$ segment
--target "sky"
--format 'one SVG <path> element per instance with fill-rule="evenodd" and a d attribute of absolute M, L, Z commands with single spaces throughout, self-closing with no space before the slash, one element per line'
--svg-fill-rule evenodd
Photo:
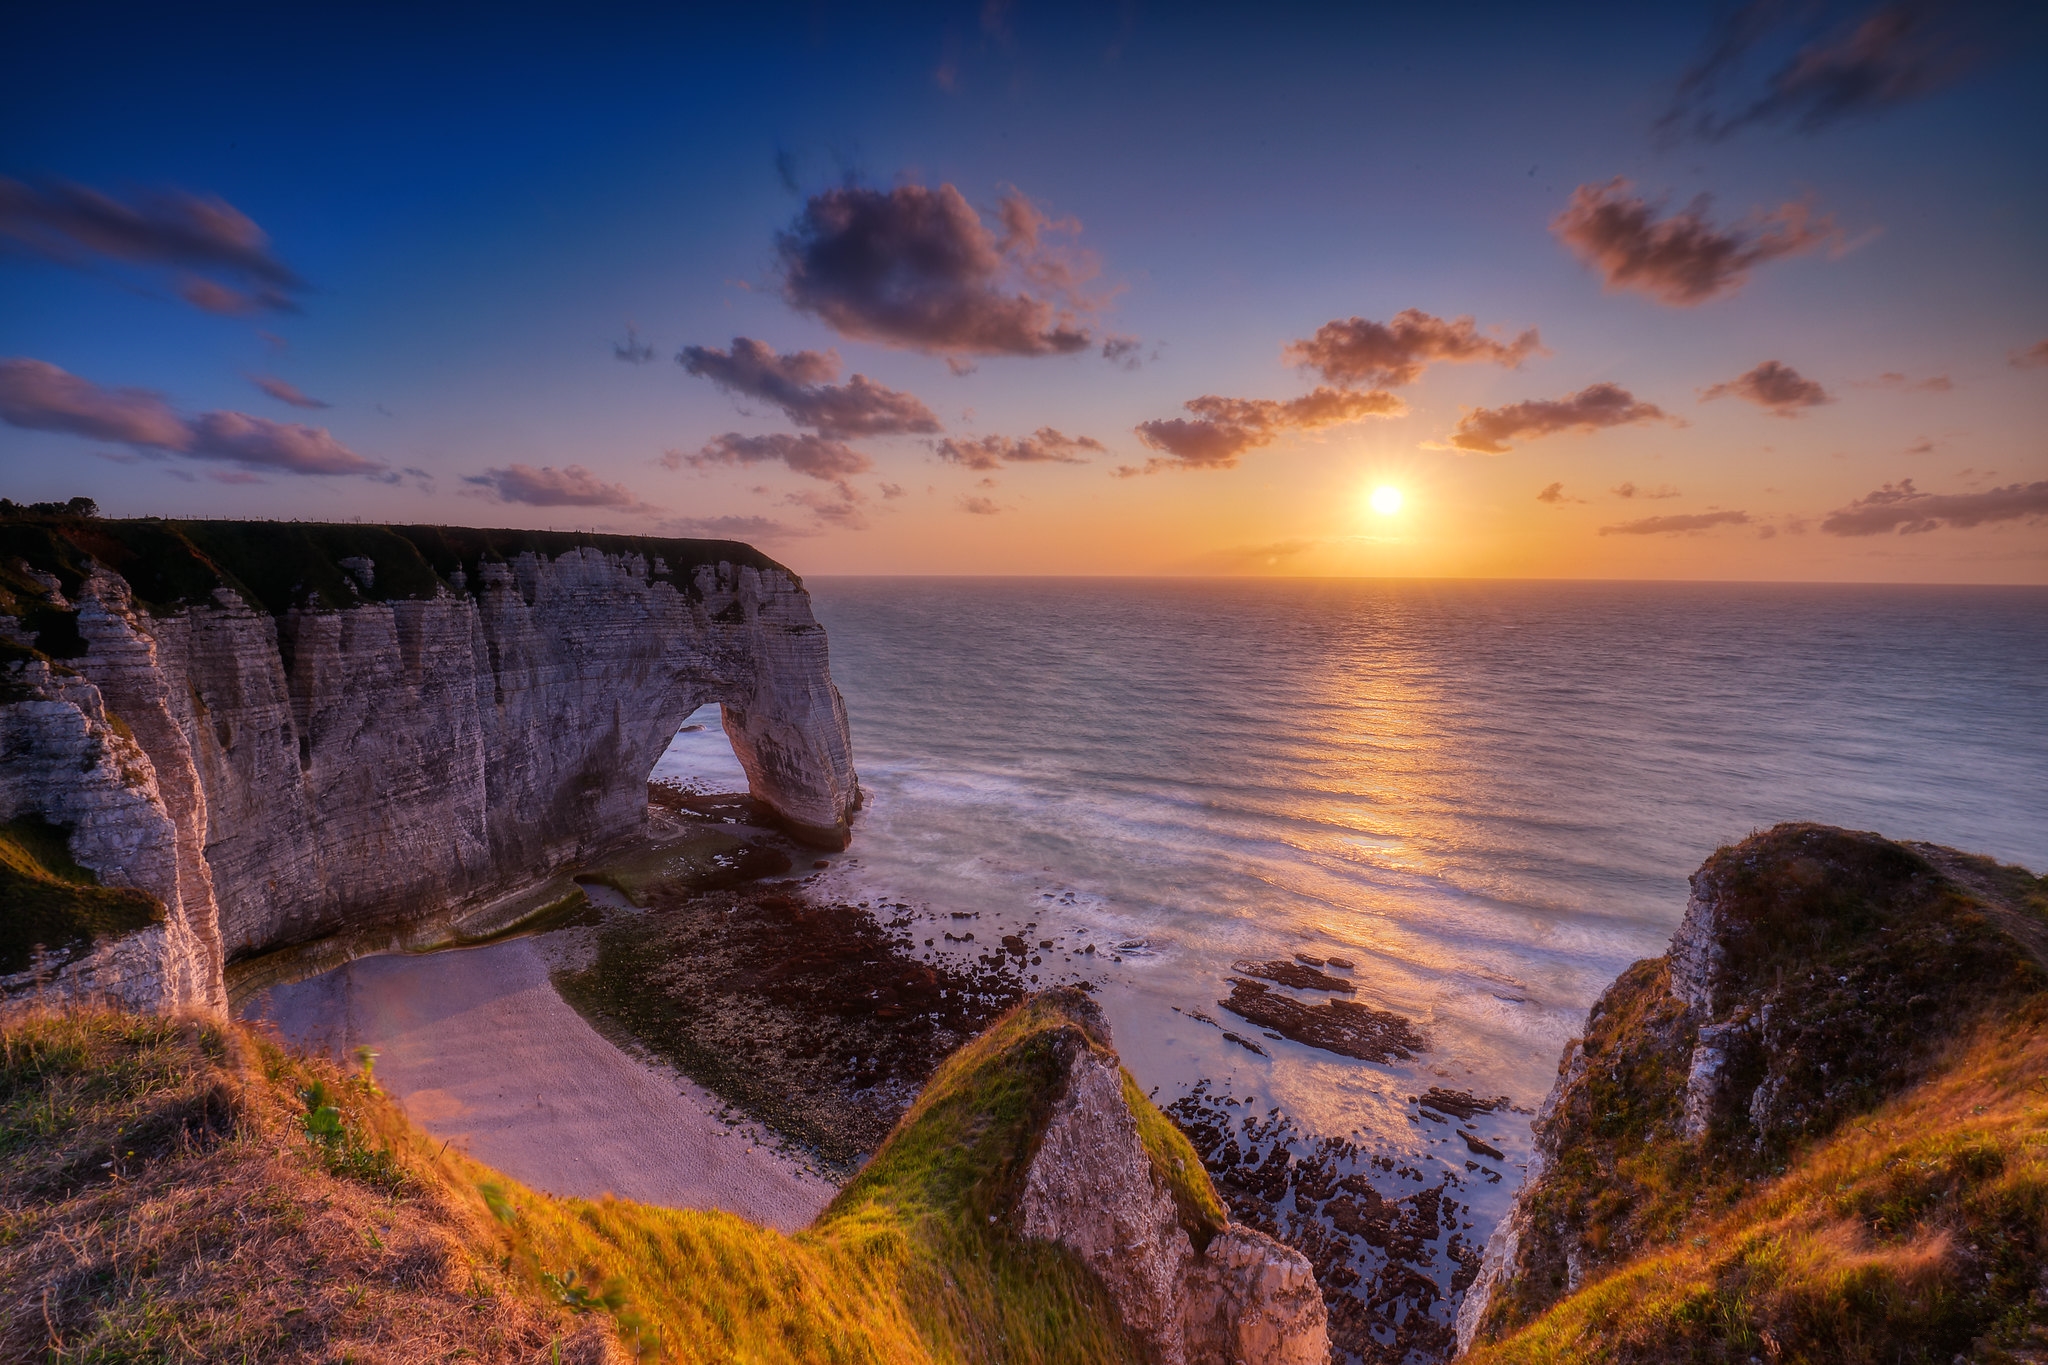
<path fill-rule="evenodd" d="M 1743 5 L 1055 6 L 994 1 L 924 7 L 626 7 L 8 6 L 0 41 L 0 493 L 21 503 L 90 495 L 106 514 L 440 522 L 736 537 L 813 574 L 1227 574 L 2048 583 L 2048 10 L 2015 4 L 1762 0 Z"/>

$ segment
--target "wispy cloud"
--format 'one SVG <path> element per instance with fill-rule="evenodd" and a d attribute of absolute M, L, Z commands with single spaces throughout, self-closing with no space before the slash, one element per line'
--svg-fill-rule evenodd
<path fill-rule="evenodd" d="M 325 409 L 331 407 L 330 403 L 306 395 L 294 385 L 278 377 L 266 376 L 250 376 L 252 383 L 264 393 L 288 405 L 304 409 Z"/>
<path fill-rule="evenodd" d="M 634 325 L 627 324 L 625 341 L 612 343 L 612 348 L 615 359 L 638 366 L 651 362 L 655 357 L 655 349 L 652 344 L 641 341 Z"/>
<path fill-rule="evenodd" d="M 1739 510 L 1724 510 L 1701 513 L 1654 516 L 1599 528 L 1599 535 L 1648 535 L 1694 533 L 1726 525 L 1746 525 L 1754 521 L 1748 512 Z"/>
<path fill-rule="evenodd" d="M 672 470 L 686 463 L 696 467 L 782 463 L 794 472 L 825 481 L 838 481 L 873 468 L 872 459 L 841 441 L 810 434 L 776 433 L 754 437 L 728 432 L 707 443 L 696 454 L 685 457 L 673 451 L 661 461 Z"/>
<path fill-rule="evenodd" d="M 1658 120 L 1657 131 L 1666 142 L 1689 136 L 1716 142 L 1749 125 L 1783 124 L 1808 134 L 1915 100 L 1950 84 L 1980 55 L 1967 36 L 1970 5 L 1929 0 L 1889 0 L 1842 17 L 1837 6 L 1790 3 L 1786 0 L 1751 0 L 1724 20 L 1707 52 L 1684 73 L 1670 108 Z"/>
<path fill-rule="evenodd" d="M 2014 368 L 2030 368 L 2048 365 L 2048 339 L 2044 339 L 2027 347 L 2017 348 L 2008 354 L 2008 363 Z"/>
<path fill-rule="evenodd" d="M 1384 323 L 1356 317 L 1324 323 L 1311 338 L 1290 342 L 1282 354 L 1291 362 L 1317 370 L 1327 382 L 1340 385 L 1368 384 L 1391 387 L 1413 383 L 1431 362 L 1489 362 L 1513 369 L 1543 349 L 1537 329 L 1529 329 L 1508 340 L 1481 334 L 1472 315 L 1447 320 L 1410 308 Z"/>
<path fill-rule="evenodd" d="M 940 432 L 940 422 L 924 403 L 911 394 L 886 388 L 857 373 L 845 386 L 825 382 L 837 377 L 841 365 L 837 353 L 808 351 L 780 354 L 760 341 L 737 336 L 730 351 L 696 346 L 685 347 L 676 359 L 689 374 L 707 378 L 730 393 L 763 399 L 780 407 L 795 425 L 811 427 L 822 436 L 835 438 Z"/>
<path fill-rule="evenodd" d="M 1206 395 L 1182 404 L 1194 417 L 1152 420 L 1134 428 L 1142 443 L 1165 454 L 1141 467 L 1123 466 L 1116 471 L 1119 476 L 1154 473 L 1162 469 L 1212 469 L 1233 467 L 1244 452 L 1267 445 L 1286 432 L 1316 430 L 1378 416 L 1398 415 L 1406 410 L 1400 398 L 1383 390 L 1359 391 L 1321 387 L 1294 400 L 1240 399 Z"/>
<path fill-rule="evenodd" d="M 1644 489 L 1633 483 L 1626 481 L 1609 490 L 1614 496 L 1624 499 L 1632 499 L 1659 500 L 1682 496 L 1680 491 L 1668 485 L 1662 485 L 1654 489 Z"/>
<path fill-rule="evenodd" d="M 1534 439 L 1563 431 L 1589 431 L 1630 424 L 1673 420 L 1656 405 L 1637 401 L 1629 391 L 1611 383 L 1599 383 L 1557 400 L 1530 400 L 1495 409 L 1477 408 L 1464 415 L 1448 441 L 1452 449 L 1485 454 L 1502 454 L 1513 448 L 1507 441 Z"/>
<path fill-rule="evenodd" d="M 304 281 L 271 253 L 268 237 L 252 220 L 224 200 L 168 189 L 124 202 L 96 190 L 64 181 L 36 186 L 0 176 L 0 239 L 44 258 L 81 268 L 98 258 L 177 271 L 177 292 L 196 307 L 223 315 L 296 309 L 292 295 L 304 290 Z"/>
<path fill-rule="evenodd" d="M 1852 381 L 1854 387 L 1942 393 L 1953 391 L 1956 385 L 1948 375 L 1938 375 L 1916 380 L 1901 372 L 1885 372 L 1870 380 Z"/>
<path fill-rule="evenodd" d="M 1563 491 L 1563 483 L 1559 481 L 1547 485 L 1534 496 L 1536 501 L 1554 506 L 1560 506 L 1568 504 L 1584 504 L 1586 499 L 1568 496 Z"/>
<path fill-rule="evenodd" d="M 1802 376 L 1794 369 L 1775 360 L 1766 360 L 1734 380 L 1716 384 L 1703 391 L 1701 401 L 1709 401 L 1725 397 L 1734 397 L 1761 407 L 1772 415 L 1786 418 L 1795 417 L 1805 409 L 1834 402 L 1821 384 Z"/>
<path fill-rule="evenodd" d="M 584 507 L 628 511 L 655 511 L 623 484 L 605 481 L 580 465 L 533 467 L 520 462 L 505 467 L 489 469 L 478 475 L 464 476 L 463 483 L 486 489 L 497 501 L 544 507 Z"/>
<path fill-rule="evenodd" d="M 987 497 L 972 495 L 964 495 L 959 500 L 958 505 L 962 511 L 974 515 L 990 516 L 999 514 L 1003 510 L 1001 506 Z"/>
<path fill-rule="evenodd" d="M 753 515 L 720 515 L 707 517 L 681 517 L 663 521 L 659 527 L 665 533 L 686 536 L 746 541 L 784 539 L 814 535 L 816 530 L 794 527 L 775 518 Z"/>
<path fill-rule="evenodd" d="M 1672 306 L 1693 306 L 1740 289 L 1756 265 L 1842 243 L 1842 234 L 1829 217 L 1815 218 L 1808 206 L 1791 202 L 1738 226 L 1718 227 L 1708 220 L 1709 196 L 1701 195 L 1680 212 L 1664 216 L 1663 207 L 1631 193 L 1628 179 L 1620 176 L 1604 184 L 1578 186 L 1565 210 L 1551 223 L 1551 230 L 1585 263 L 1598 271 L 1609 290 L 1631 289 Z"/>
<path fill-rule="evenodd" d="M 0 420 L 21 428 L 60 432 L 124 444 L 140 450 L 204 461 L 217 461 L 263 471 L 305 475 L 364 475 L 397 478 L 384 463 L 353 453 L 324 429 L 278 422 L 231 411 L 211 411 L 188 417 L 178 414 L 160 393 L 136 388 L 104 388 L 41 360 L 16 358 L 0 360 Z"/>
<path fill-rule="evenodd" d="M 1923 533 L 1944 527 L 1969 528 L 1989 523 L 2048 516 L 2048 481 L 2009 485 L 1981 492 L 1958 494 L 1922 493 L 1909 478 L 1887 485 L 1829 514 L 1821 523 L 1822 532 L 1849 537 L 1895 532 L 1902 534 Z"/>
<path fill-rule="evenodd" d="M 1091 255 L 1058 240 L 1078 234 L 1078 221 L 1051 219 L 1020 193 L 1006 193 L 997 205 L 997 229 L 992 230 L 952 184 L 934 189 L 912 184 L 885 190 L 846 185 L 812 196 L 794 225 L 777 239 L 785 299 L 796 309 L 816 316 L 844 336 L 960 359 L 977 355 L 1035 356 L 1074 353 L 1095 344 L 1088 320 L 1102 303 L 1085 288 L 1098 269 Z"/>
<path fill-rule="evenodd" d="M 1049 426 L 1040 428 L 1028 437 L 1016 438 L 994 435 L 971 439 L 951 438 L 938 442 L 934 448 L 940 458 L 975 470 L 992 470 L 1004 464 L 1025 463 L 1087 463 L 1086 454 L 1107 454 L 1106 446 L 1087 436 L 1070 437 Z"/>

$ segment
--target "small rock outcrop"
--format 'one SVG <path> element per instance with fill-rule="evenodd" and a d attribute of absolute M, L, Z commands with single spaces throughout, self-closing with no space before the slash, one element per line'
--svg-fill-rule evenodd
<path fill-rule="evenodd" d="M 722 542 L 416 527 L 133 521 L 16 516 L 0 524 L 0 822 L 36 818 L 71 831 L 71 856 L 105 885 L 142 888 L 165 905 L 161 930 L 133 940 L 53 943 L 35 978 L 62 991 L 89 989 L 145 1008 L 221 1007 L 223 964 L 341 930 L 396 923 L 504 895 L 644 828 L 647 776 L 686 715 L 716 701 L 753 793 L 801 839 L 842 848 L 860 797 L 844 707 L 829 675 L 825 635 L 796 576 L 746 545 Z"/>
<path fill-rule="evenodd" d="M 1150 1345 L 1164 1365 L 1322 1365 L 1328 1359 L 1327 1310 L 1306 1257 L 1253 1228 L 1193 1218 L 1173 1183 L 1208 1180 L 1193 1154 L 1148 1150 L 1133 1103 L 1134 1089 L 1107 1043 L 1107 1025 L 1097 1010 L 1088 1018 L 1092 1045 L 1073 1049 L 1066 1077 L 1024 1181 L 1016 1212 L 1017 1226 L 1025 1236 L 1066 1246 L 1097 1274 L 1128 1329 Z M 1075 1008 L 1093 1010 L 1083 998 Z"/>
<path fill-rule="evenodd" d="M 2048 995 L 2048 887 L 2024 871 L 1944 849 L 1809 824 L 1787 824 L 1718 851 L 1693 875 L 1686 913 L 1665 956 L 1632 965 L 1595 1004 L 1535 1122 L 1536 1154 L 1509 1213 L 1497 1229 L 1457 1319 L 1460 1350 L 1510 1334 L 1581 1288 L 1645 1255 L 1687 1240 L 1705 1227 L 1689 1221 L 1725 1210 L 1758 1183 L 1784 1173 L 1800 1153 L 1933 1074 L 1974 1031 Z M 1841 1233 L 1845 1246 L 1872 1233 Z"/>

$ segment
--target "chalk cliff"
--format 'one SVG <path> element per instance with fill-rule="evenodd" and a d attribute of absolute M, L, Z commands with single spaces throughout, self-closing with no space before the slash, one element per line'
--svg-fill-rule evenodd
<path fill-rule="evenodd" d="M 1567 1341 L 1585 1361 L 1880 1359 L 1843 1343 L 1885 1343 L 1884 1360 L 2010 1359 L 1999 1350 L 2048 1347 L 2048 1108 L 2039 1079 L 2048 1051 L 2048 878 L 1947 849 L 1808 824 L 1786 824 L 1714 853 L 1694 876 L 1686 912 L 1667 955 L 1635 964 L 1596 1002 L 1536 1120 L 1537 1156 L 1459 1312 L 1459 1344 L 1488 1363 L 1548 1359 Z"/>
<path fill-rule="evenodd" d="M 222 964 L 342 929 L 407 920 L 503 895 L 643 828 L 647 774 L 687 714 L 714 701 L 755 796 L 809 843 L 843 848 L 860 795 L 843 704 L 829 677 L 826 642 L 799 579 L 740 543 L 423 527 L 137 521 L 18 516 L 0 524 L 0 639 L 7 641 L 0 705 L 0 823 L 32 818 L 70 831 L 70 857 L 105 886 L 140 888 L 163 904 L 161 924 L 115 940 L 101 933 L 46 946 L 41 979 L 151 1007 L 223 1003 Z"/>

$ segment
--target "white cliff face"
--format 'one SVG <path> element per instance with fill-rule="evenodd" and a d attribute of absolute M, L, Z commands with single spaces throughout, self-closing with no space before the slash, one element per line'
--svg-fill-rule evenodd
<path fill-rule="evenodd" d="M 1121 1069 L 1115 1056 L 1083 1047 L 1070 1064 L 1067 1082 L 1027 1174 L 1017 1213 L 1024 1235 L 1069 1247 L 1101 1279 L 1126 1326 L 1151 1345 L 1164 1365 L 1323 1365 L 1329 1358 L 1326 1308 L 1306 1257 L 1254 1229 L 1234 1224 L 1215 1235 L 1199 1253 L 1181 1223 L 1171 1191 L 1153 1168 L 1123 1094 Z"/>
<path fill-rule="evenodd" d="M 102 568 L 75 595 L 84 654 L 64 661 L 78 676 L 59 685 L 39 661 L 10 667 L 43 670 L 37 700 L 0 706 L 0 821 L 28 812 L 74 828 L 73 857 L 108 884 L 144 887 L 171 907 L 166 935 L 190 941 L 208 965 L 193 981 L 167 968 L 164 1004 L 221 1005 L 221 964 L 345 928 L 409 920 L 504 894 L 643 829 L 647 775 L 687 715 L 717 701 L 753 793 L 811 842 L 842 848 L 860 797 L 843 705 L 829 677 L 825 638 L 801 586 L 785 570 L 721 562 L 670 573 L 667 563 L 584 547 L 551 558 L 529 551 L 456 577 L 431 598 L 294 608 L 275 618 L 224 587 L 207 603 L 155 614 L 137 609 L 126 581 Z M 155 786 L 120 806 L 127 833 L 115 839 L 71 811 L 112 801 L 87 770 L 58 774 L 64 734 L 115 733 L 92 717 L 108 710 L 128 726 Z M 368 559 L 344 565 L 357 581 L 375 581 Z"/>

